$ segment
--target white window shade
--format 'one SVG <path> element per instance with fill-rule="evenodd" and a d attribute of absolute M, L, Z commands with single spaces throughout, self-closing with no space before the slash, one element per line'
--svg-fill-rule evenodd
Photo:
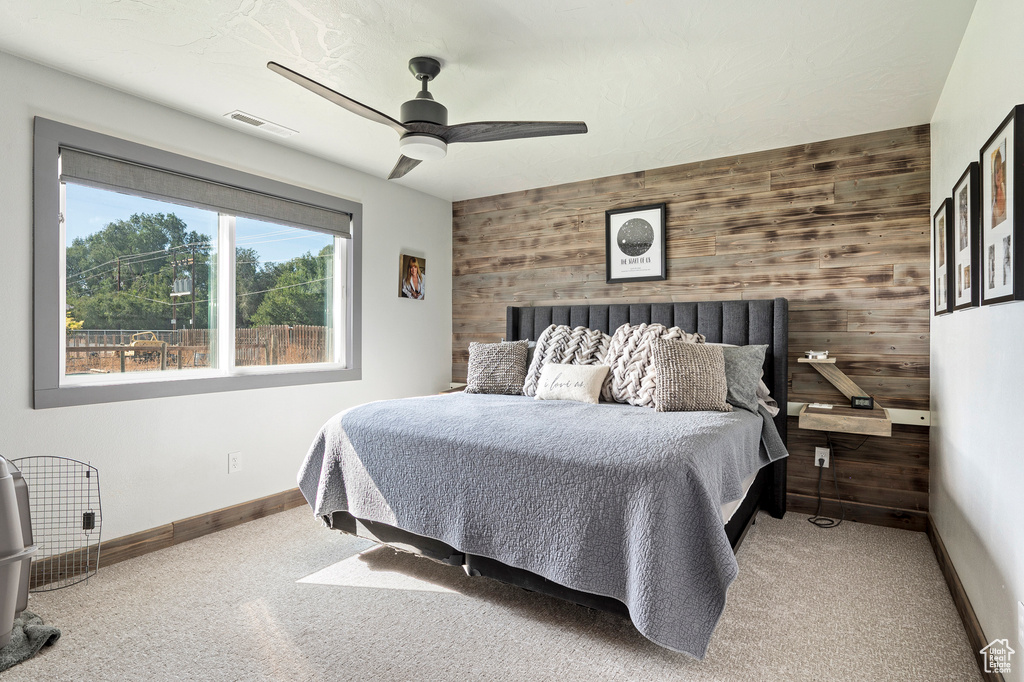
<path fill-rule="evenodd" d="M 348 214 L 207 180 L 65 147 L 60 148 L 60 180 L 115 191 L 128 191 L 150 198 L 175 202 L 180 204 L 278 223 L 289 224 L 344 237 L 351 238 L 351 216 Z"/>

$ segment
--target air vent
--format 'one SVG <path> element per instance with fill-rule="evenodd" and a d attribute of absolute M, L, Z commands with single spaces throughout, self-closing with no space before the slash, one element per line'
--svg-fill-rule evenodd
<path fill-rule="evenodd" d="M 298 132 L 293 130 L 239 110 L 234 111 L 224 115 L 228 119 L 250 126 L 280 137 L 290 137 Z"/>

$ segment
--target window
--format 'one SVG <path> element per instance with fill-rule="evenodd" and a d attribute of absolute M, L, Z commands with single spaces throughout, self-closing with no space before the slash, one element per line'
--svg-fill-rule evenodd
<path fill-rule="evenodd" d="M 38 118 L 35 138 L 35 356 L 35 407 L 44 407 L 359 378 L 359 265 L 361 210 L 359 204 Z"/>

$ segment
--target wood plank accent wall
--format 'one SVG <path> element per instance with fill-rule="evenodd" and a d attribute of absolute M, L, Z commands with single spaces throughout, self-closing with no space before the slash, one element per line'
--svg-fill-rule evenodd
<path fill-rule="evenodd" d="M 493 342 L 503 338 L 506 305 L 549 305 L 770 298 L 782 295 L 790 299 L 790 401 L 834 400 L 843 397 L 809 366 L 795 363 L 804 349 L 828 349 L 839 358 L 839 367 L 886 407 L 929 409 L 929 298 L 930 162 L 928 125 L 865 135 L 458 202 L 453 205 L 453 380 L 465 381 L 469 341 Z M 928 428 L 894 425 L 892 438 L 839 437 L 835 459 L 842 500 L 849 501 L 847 518 L 925 530 L 928 491 Z M 605 284 L 604 210 L 667 202 L 667 281 Z M 812 447 L 824 444 L 824 434 L 800 431 L 790 418 L 790 508 L 813 512 L 817 483 Z M 833 498 L 831 472 L 827 471 L 826 495 Z"/>

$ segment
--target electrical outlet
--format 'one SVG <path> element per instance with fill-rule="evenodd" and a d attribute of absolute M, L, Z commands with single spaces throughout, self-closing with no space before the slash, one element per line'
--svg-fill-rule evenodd
<path fill-rule="evenodd" d="M 229 461 L 228 473 L 230 474 L 239 472 L 241 469 L 241 451 L 233 452 L 228 453 Z"/>
<path fill-rule="evenodd" d="M 822 466 L 822 465 L 818 463 L 824 460 L 823 467 L 828 468 L 829 467 L 830 459 L 830 449 L 826 447 L 816 447 L 815 450 L 815 461 L 814 459 L 815 466 Z"/>
<path fill-rule="evenodd" d="M 1024 602 L 1018 602 L 1018 617 L 1017 621 L 1018 627 L 1018 645 L 1024 648 Z"/>

